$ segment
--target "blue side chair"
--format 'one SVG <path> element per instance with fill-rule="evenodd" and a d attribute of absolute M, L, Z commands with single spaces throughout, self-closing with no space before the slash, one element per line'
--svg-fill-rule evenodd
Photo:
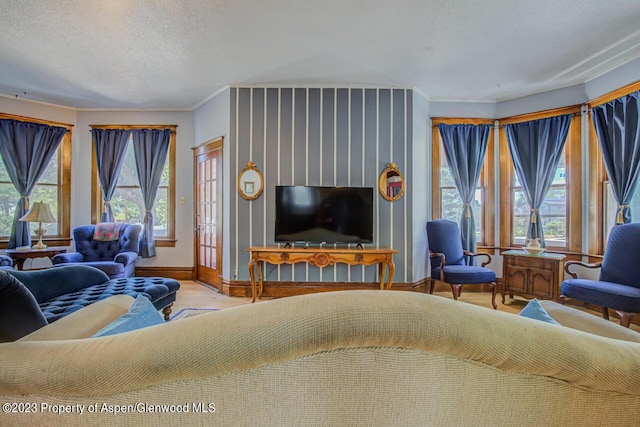
<path fill-rule="evenodd" d="M 473 253 L 463 249 L 461 233 L 457 223 L 447 220 L 440 219 L 427 222 L 426 226 L 432 279 L 428 293 L 433 294 L 436 279 L 448 283 L 451 287 L 454 299 L 458 299 L 463 284 L 488 284 L 492 291 L 492 307 L 498 309 L 495 300 L 497 291 L 495 271 L 484 267 L 491 262 L 491 256 L 486 253 Z M 469 259 L 476 256 L 487 256 L 487 261 L 483 262 L 480 267 L 468 264 L 465 260 L 465 256 Z"/>
<path fill-rule="evenodd" d="M 140 225 L 134 224 L 122 224 L 117 239 L 109 241 L 94 240 L 95 224 L 74 227 L 72 231 L 75 247 L 75 251 L 56 255 L 51 259 L 54 266 L 63 264 L 80 263 L 97 268 L 105 272 L 111 279 L 118 278 L 127 278 L 134 275 L 136 261 L 139 251 L 139 243 L 142 229 Z"/>
<path fill-rule="evenodd" d="M 572 298 L 602 307 L 602 314 L 605 319 L 609 319 L 609 308 L 613 309 L 620 317 L 620 325 L 629 327 L 632 317 L 640 311 L 640 223 L 615 225 L 609 235 L 602 262 L 589 264 L 578 261 L 569 261 L 565 263 L 565 271 L 573 278 L 563 281 L 559 301 L 564 304 L 567 298 Z M 571 271 L 573 264 L 588 268 L 600 268 L 599 280 L 594 280 L 578 278 L 577 274 Z"/>

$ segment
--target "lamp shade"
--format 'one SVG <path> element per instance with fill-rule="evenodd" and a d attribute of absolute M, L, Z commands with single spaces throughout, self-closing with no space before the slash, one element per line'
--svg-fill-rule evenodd
<path fill-rule="evenodd" d="M 19 219 L 19 221 L 30 222 L 53 223 L 57 222 L 56 218 L 51 211 L 48 203 L 40 202 L 35 202 L 29 211 Z"/>

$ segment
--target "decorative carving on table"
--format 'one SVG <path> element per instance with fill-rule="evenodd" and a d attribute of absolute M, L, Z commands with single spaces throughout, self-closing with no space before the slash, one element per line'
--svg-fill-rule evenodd
<path fill-rule="evenodd" d="M 313 261 L 311 262 L 310 263 L 319 267 L 323 267 L 333 263 L 327 253 L 318 253 L 313 256 Z"/>

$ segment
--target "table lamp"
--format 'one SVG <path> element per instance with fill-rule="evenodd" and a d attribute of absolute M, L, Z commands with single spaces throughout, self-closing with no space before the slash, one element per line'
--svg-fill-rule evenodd
<path fill-rule="evenodd" d="M 42 228 L 42 223 L 54 223 L 58 221 L 51 211 L 48 203 L 40 202 L 35 202 L 29 211 L 19 219 L 19 221 L 28 222 L 39 222 L 39 228 L 33 231 L 38 238 L 38 242 L 31 247 L 34 249 L 43 249 L 47 247 L 42 240 L 42 236 L 46 235 L 46 230 Z"/>

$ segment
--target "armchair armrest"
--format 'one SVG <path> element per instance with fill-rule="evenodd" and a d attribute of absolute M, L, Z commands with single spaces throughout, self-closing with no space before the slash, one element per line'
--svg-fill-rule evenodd
<path fill-rule="evenodd" d="M 4 266 L 13 267 L 13 259 L 10 257 L 6 255 L 0 255 L 0 266 Z"/>
<path fill-rule="evenodd" d="M 430 254 L 430 258 L 435 258 L 439 257 L 440 259 L 440 280 L 444 282 L 444 274 L 445 258 L 445 254 L 443 253 L 437 253 L 430 250 L 429 252 Z"/>
<path fill-rule="evenodd" d="M 125 265 L 126 266 L 136 261 L 138 254 L 135 252 L 121 252 L 115 256 L 114 261 Z"/>
<path fill-rule="evenodd" d="M 575 279 L 577 278 L 577 274 L 572 272 L 571 272 L 569 268 L 573 265 L 578 265 L 587 268 L 600 268 L 602 263 L 601 262 L 595 263 L 585 263 L 581 261 L 569 261 L 565 262 L 564 267 L 565 272 Z"/>
<path fill-rule="evenodd" d="M 52 259 L 52 264 L 74 263 L 79 262 L 84 262 L 84 255 L 78 252 L 71 252 L 67 253 L 63 253 L 55 255 Z"/>
<path fill-rule="evenodd" d="M 491 263 L 492 259 L 491 255 L 488 253 L 476 253 L 465 250 L 464 249 L 464 254 L 471 257 L 484 256 L 488 257 L 487 258 L 487 260 L 480 265 L 484 268 L 487 264 Z"/>

